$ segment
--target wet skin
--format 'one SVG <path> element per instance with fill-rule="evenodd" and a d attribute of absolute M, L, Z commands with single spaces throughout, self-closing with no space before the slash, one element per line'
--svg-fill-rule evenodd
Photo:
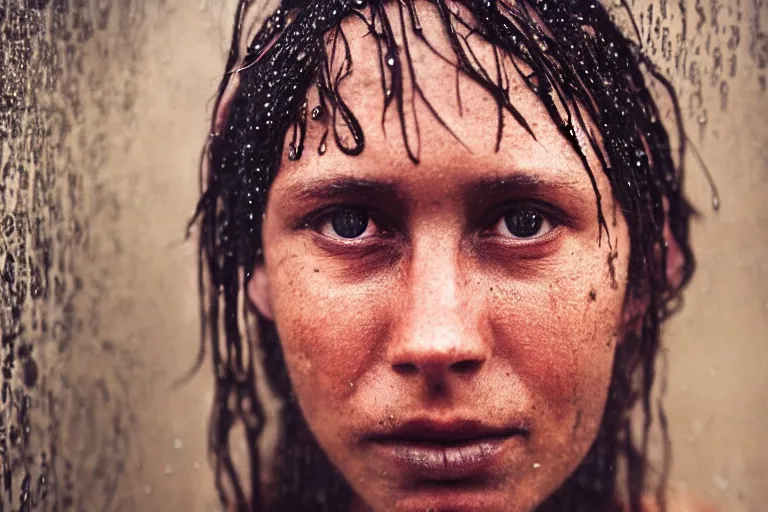
<path fill-rule="evenodd" d="M 594 440 L 605 404 L 624 307 L 629 241 L 627 228 L 593 152 L 584 148 L 596 175 L 610 227 L 613 255 L 604 234 L 600 244 L 596 200 L 590 180 L 576 153 L 561 136 L 538 101 L 511 71 L 511 98 L 535 131 L 535 140 L 507 114 L 501 148 L 495 152 L 496 104 L 480 87 L 466 78 L 461 81 L 463 115 L 459 112 L 452 68 L 410 37 L 416 72 L 426 95 L 465 145 L 459 143 L 417 102 L 422 139 L 421 162 L 417 166 L 406 157 L 395 109 L 381 122 L 383 103 L 374 42 L 358 20 L 346 24 L 355 70 L 342 87 L 342 95 L 363 126 L 367 149 L 358 157 L 345 156 L 333 143 L 322 157 L 316 153 L 325 125 L 311 121 L 306 150 L 299 162 L 286 159 L 270 190 L 263 230 L 265 264 L 257 267 L 247 293 L 262 314 L 276 322 L 292 384 L 314 436 L 357 493 L 359 509 L 394 510 L 529 511 L 556 490 L 580 463 Z M 435 47 L 451 53 L 430 8 L 420 3 L 424 30 Z M 493 70 L 492 52 L 485 47 L 478 56 Z M 318 101 L 310 95 L 310 109 Z"/>

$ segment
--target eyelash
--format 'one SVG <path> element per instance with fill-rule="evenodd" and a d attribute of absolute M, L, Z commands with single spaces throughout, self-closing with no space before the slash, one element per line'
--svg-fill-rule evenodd
<path fill-rule="evenodd" d="M 532 243 L 546 237 L 563 223 L 563 215 L 554 206 L 527 201 L 523 201 L 515 203 L 506 204 L 485 215 L 480 223 L 486 227 L 480 230 L 481 238 L 490 238 L 494 236 L 518 243 Z M 322 209 L 309 215 L 300 225 L 303 229 L 312 229 L 319 235 L 336 243 L 347 244 L 357 244 L 364 243 L 372 239 L 378 239 L 387 238 L 391 233 L 389 223 L 380 221 L 383 216 L 373 213 L 364 207 L 342 204 Z M 342 236 L 329 236 L 321 232 L 322 223 L 331 221 L 333 215 L 342 212 L 359 213 L 367 218 L 367 224 L 364 231 L 359 236 L 369 229 L 370 223 L 373 223 L 377 230 L 376 234 L 362 238 L 346 238 Z M 493 231 L 501 224 L 506 222 L 505 217 L 515 212 L 533 213 L 542 217 L 542 221 L 549 225 L 547 232 L 542 235 L 527 237 L 517 237 L 506 227 L 511 236 L 494 235 Z"/>

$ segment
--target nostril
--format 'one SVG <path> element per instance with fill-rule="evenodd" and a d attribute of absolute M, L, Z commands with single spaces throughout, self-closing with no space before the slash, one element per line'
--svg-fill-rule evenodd
<path fill-rule="evenodd" d="M 457 373 L 469 373 L 473 372 L 478 369 L 481 363 L 482 362 L 478 360 L 469 359 L 465 360 L 459 361 L 450 365 L 451 370 Z"/>
<path fill-rule="evenodd" d="M 405 375 L 413 374 L 418 372 L 418 368 L 415 364 L 407 363 L 403 363 L 399 364 L 394 364 L 393 366 L 394 372 Z"/>

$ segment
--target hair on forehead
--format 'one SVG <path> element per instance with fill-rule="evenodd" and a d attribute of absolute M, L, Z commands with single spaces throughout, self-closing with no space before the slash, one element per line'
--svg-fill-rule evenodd
<path fill-rule="evenodd" d="M 500 145 L 508 116 L 533 137 L 537 135 L 515 105 L 513 83 L 521 82 L 536 96 L 559 131 L 579 156 L 594 189 L 601 235 L 612 241 L 595 175 L 602 171 L 627 222 L 631 240 L 628 300 L 640 298 L 646 306 L 636 319 L 638 325 L 618 347 L 610 394 L 600 432 L 587 458 L 546 505 L 558 510 L 601 510 L 616 500 L 617 466 L 622 460 L 628 470 L 625 485 L 632 511 L 638 511 L 646 484 L 648 436 L 653 417 L 664 413 L 650 402 L 662 322 L 676 309 L 682 288 L 692 275 L 694 264 L 687 234 L 692 211 L 682 195 L 684 138 L 675 93 L 638 46 L 618 30 L 609 13 L 597 0 L 283 0 L 252 36 L 245 27 L 251 0 L 239 1 L 227 70 L 220 86 L 210 138 L 204 150 L 202 170 L 203 190 L 195 218 L 200 224 L 200 287 L 203 342 L 201 356 L 210 349 L 215 373 L 216 397 L 211 416 L 210 447 L 222 501 L 240 510 L 341 510 L 352 492 L 312 438 L 295 401 L 274 325 L 258 316 L 255 327 L 241 299 L 252 268 L 261 261 L 261 223 L 271 183 L 281 167 L 282 158 L 299 159 L 305 153 L 307 124 L 318 123 L 325 131 L 317 152 L 334 142 L 347 156 L 364 152 L 366 136 L 341 87 L 355 69 L 344 19 L 361 21 L 375 44 L 374 58 L 379 68 L 378 86 L 365 93 L 382 95 L 383 113 L 397 113 L 404 149 L 413 163 L 420 160 L 421 134 L 415 105 L 423 105 L 451 136 L 458 138 L 423 91 L 411 47 L 417 40 L 455 69 L 455 80 L 472 79 L 492 98 L 497 112 L 496 145 Z M 257 448 L 265 418 L 257 390 L 255 357 L 260 355 L 267 380 L 285 403 L 279 418 L 282 434 L 271 472 L 273 487 L 262 487 L 262 458 Z M 646 80 L 657 82 L 668 93 L 676 115 L 677 161 Z M 244 482 L 231 457 L 230 433 L 237 423 L 244 425 L 249 450 L 249 482 Z M 639 400 L 645 420 L 639 442 L 632 435 L 628 413 Z M 671 243 L 682 255 L 679 279 L 669 280 L 667 254 Z M 599 158 L 600 169 L 591 168 L 580 144 L 587 143 Z M 479 58 L 478 46 L 490 44 L 492 59 Z M 439 23 L 427 25 L 422 18 L 427 8 Z M 665 461 L 658 493 L 663 496 L 667 467 Z M 308 104 L 309 89 L 316 88 L 317 104 Z M 441 35 L 424 28 L 438 25 Z M 437 36 L 448 42 L 438 49 Z"/>

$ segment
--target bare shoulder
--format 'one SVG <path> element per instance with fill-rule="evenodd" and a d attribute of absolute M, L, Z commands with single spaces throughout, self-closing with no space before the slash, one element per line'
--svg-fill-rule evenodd
<path fill-rule="evenodd" d="M 718 508 L 702 500 L 690 495 L 684 494 L 671 494 L 667 497 L 666 512 L 720 512 Z M 653 497 L 649 496 L 643 502 L 643 508 L 644 512 L 664 512 Z"/>

